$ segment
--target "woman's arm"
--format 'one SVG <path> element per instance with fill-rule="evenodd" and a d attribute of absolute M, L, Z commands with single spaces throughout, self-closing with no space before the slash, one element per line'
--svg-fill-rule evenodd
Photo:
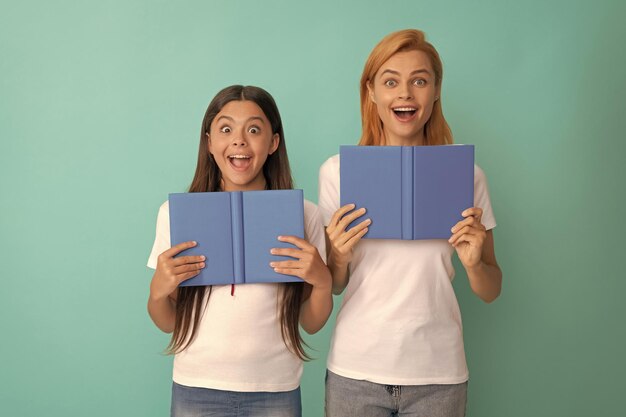
<path fill-rule="evenodd" d="M 501 292 L 502 278 L 502 272 L 496 260 L 493 234 L 491 230 L 487 231 L 481 221 L 482 209 L 475 207 L 465 210 L 462 214 L 465 219 L 456 224 L 452 229 L 453 236 L 448 240 L 455 248 L 460 260 L 466 271 L 473 292 L 485 302 L 489 303 L 495 300 Z"/>

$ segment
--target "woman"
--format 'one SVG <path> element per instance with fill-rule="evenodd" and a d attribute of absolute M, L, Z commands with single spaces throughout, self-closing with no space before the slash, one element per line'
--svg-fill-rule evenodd
<path fill-rule="evenodd" d="M 333 277 L 333 290 L 336 295 L 346 291 L 337 319 L 329 356 L 326 389 L 326 412 L 329 417 L 360 416 L 464 416 L 468 375 L 464 352 L 460 312 L 451 282 L 454 275 L 451 256 L 455 250 L 467 274 L 473 292 L 486 302 L 492 302 L 500 294 L 502 274 L 496 260 L 492 230 L 496 223 L 492 212 L 485 176 L 479 167 L 475 167 L 475 206 L 463 211 L 461 221 L 452 228 L 450 239 L 413 241 L 361 239 L 370 223 L 368 218 L 346 231 L 347 226 L 364 215 L 367 207 L 355 209 L 354 205 L 339 206 L 339 158 L 336 154 L 323 164 L 320 170 L 318 203 L 326 225 L 328 261 Z M 361 79 L 362 136 L 359 145 L 416 146 L 452 144 L 452 134 L 443 116 L 441 104 L 442 64 L 437 52 L 419 30 L 404 30 L 387 35 L 372 51 L 366 63 Z"/>

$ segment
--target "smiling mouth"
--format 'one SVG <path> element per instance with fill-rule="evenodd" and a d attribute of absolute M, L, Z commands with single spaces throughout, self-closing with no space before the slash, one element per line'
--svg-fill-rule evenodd
<path fill-rule="evenodd" d="M 231 155 L 227 157 L 227 158 L 231 166 L 236 170 L 244 170 L 248 168 L 250 166 L 252 157 L 247 155 Z"/>
<path fill-rule="evenodd" d="M 401 121 L 408 121 L 412 119 L 414 117 L 416 113 L 416 107 L 412 107 L 408 106 L 410 107 L 397 107 L 392 109 L 397 119 Z"/>

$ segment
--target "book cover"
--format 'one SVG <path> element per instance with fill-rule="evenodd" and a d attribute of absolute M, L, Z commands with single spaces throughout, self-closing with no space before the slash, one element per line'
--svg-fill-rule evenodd
<path fill-rule="evenodd" d="M 171 246 L 187 241 L 195 240 L 197 245 L 180 253 L 178 256 L 195 255 L 202 255 L 206 257 L 205 266 L 199 275 L 180 284 L 182 286 L 191 286 L 237 284 L 261 282 L 302 282 L 301 278 L 276 273 L 269 265 L 270 262 L 292 259 L 270 254 L 270 248 L 293 247 L 290 243 L 277 241 L 278 235 L 292 235 L 304 238 L 304 223 L 303 194 L 302 190 L 266 190 L 262 191 L 236 192 L 178 193 L 169 194 L 170 228 Z"/>
<path fill-rule="evenodd" d="M 474 145 L 444 145 L 440 146 L 340 146 L 340 205 L 354 203 L 357 208 L 365 207 L 367 212 L 364 218 L 371 217 L 372 223 L 364 238 L 377 239 L 403 239 L 407 240 L 430 239 L 448 239 L 451 235 L 450 228 L 463 219 L 460 212 L 473 206 L 474 162 Z M 348 227 L 358 224 L 359 219 Z"/>

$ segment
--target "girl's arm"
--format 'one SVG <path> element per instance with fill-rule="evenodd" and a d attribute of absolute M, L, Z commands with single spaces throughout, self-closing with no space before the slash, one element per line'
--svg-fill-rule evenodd
<path fill-rule="evenodd" d="M 491 230 L 487 231 L 481 221 L 482 209 L 475 207 L 465 210 L 462 214 L 465 219 L 456 224 L 452 229 L 453 236 L 448 240 L 455 248 L 460 260 L 466 271 L 473 292 L 485 302 L 489 303 L 495 300 L 501 292 L 502 278 L 502 272 L 496 260 L 493 234 Z"/>
<path fill-rule="evenodd" d="M 205 266 L 204 261 L 204 256 L 186 256 L 174 258 L 174 256 L 186 249 L 196 246 L 196 242 L 184 242 L 173 247 L 165 251 L 158 256 L 157 266 L 150 285 L 150 294 L 148 302 L 148 311 L 151 318 L 157 327 L 165 333 L 170 333 L 174 331 L 176 312 L 176 299 L 178 286 L 181 282 L 191 278 L 199 274 L 201 269 Z"/>
<path fill-rule="evenodd" d="M 326 243 L 328 263 L 333 278 L 332 290 L 334 294 L 341 294 L 347 285 L 349 280 L 348 266 L 352 258 L 353 248 L 368 231 L 368 227 L 371 223 L 371 219 L 366 219 L 347 231 L 346 228 L 355 220 L 365 214 L 365 208 L 361 208 L 350 213 L 355 208 L 355 204 L 348 204 L 338 209 L 334 214 L 326 228 Z"/>
<path fill-rule="evenodd" d="M 274 268 L 275 272 L 299 277 L 304 280 L 307 284 L 300 309 L 299 323 L 307 333 L 314 334 L 323 327 L 331 313 L 333 307 L 332 292 L 332 278 L 328 268 L 322 259 L 316 247 L 305 240 L 294 236 L 278 236 L 279 241 L 291 243 L 298 248 L 275 248 L 271 250 L 271 254 L 296 258 L 295 260 L 271 262 L 270 266 Z"/>

